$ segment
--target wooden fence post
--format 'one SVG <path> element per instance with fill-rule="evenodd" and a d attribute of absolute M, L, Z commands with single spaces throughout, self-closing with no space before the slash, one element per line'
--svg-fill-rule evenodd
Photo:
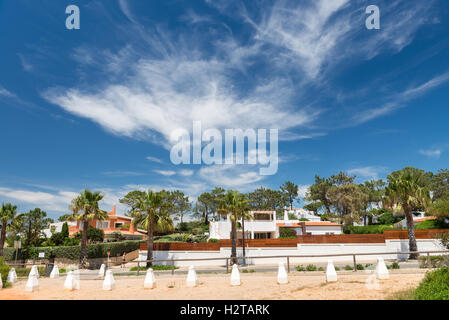
<path fill-rule="evenodd" d="M 139 277 L 140 271 L 140 261 L 138 261 L 137 270 L 137 274 Z"/>
<path fill-rule="evenodd" d="M 354 272 L 358 271 L 357 270 L 356 256 L 357 255 L 353 254 L 353 258 L 354 268 Z"/>
<path fill-rule="evenodd" d="M 432 269 L 431 259 L 430 256 L 430 252 L 427 252 L 427 258 L 428 268 L 431 269 Z"/>
<path fill-rule="evenodd" d="M 290 260 L 288 255 L 287 258 L 287 272 L 290 273 Z"/>
<path fill-rule="evenodd" d="M 226 258 L 226 273 L 230 272 L 229 271 L 229 258 Z"/>
<path fill-rule="evenodd" d="M 173 257 L 171 262 L 172 266 L 172 275 L 174 275 L 175 267 L 175 263 Z"/>

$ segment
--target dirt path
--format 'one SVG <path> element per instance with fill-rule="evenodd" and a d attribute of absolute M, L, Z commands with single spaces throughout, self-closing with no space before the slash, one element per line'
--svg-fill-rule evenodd
<path fill-rule="evenodd" d="M 57 279 L 39 278 L 39 291 L 31 293 L 24 292 L 25 280 L 20 281 L 11 288 L 0 290 L 0 300 L 24 299 L 61 300 L 70 300 L 85 299 L 94 300 L 98 299 L 115 300 L 139 300 L 143 299 L 180 300 L 186 299 L 193 300 L 214 299 L 233 300 L 298 299 L 302 300 L 341 299 L 385 299 L 395 292 L 417 286 L 424 276 L 424 272 L 408 273 L 390 273 L 390 279 L 379 281 L 377 287 L 372 275 L 364 272 L 340 275 L 337 283 L 326 283 L 324 273 L 319 272 L 312 275 L 293 273 L 289 275 L 289 283 L 285 285 L 277 285 L 276 274 L 241 274 L 242 284 L 238 287 L 230 287 L 228 275 L 198 275 L 200 286 L 188 289 L 185 285 L 185 276 L 156 275 L 157 288 L 150 290 L 143 290 L 144 277 L 137 277 L 115 276 L 116 286 L 113 291 L 102 291 L 102 280 L 81 280 L 81 288 L 77 291 L 69 292 L 63 290 L 64 277 Z"/>

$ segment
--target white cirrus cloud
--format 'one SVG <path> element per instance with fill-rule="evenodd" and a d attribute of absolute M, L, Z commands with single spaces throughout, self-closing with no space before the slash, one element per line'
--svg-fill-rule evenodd
<path fill-rule="evenodd" d="M 356 175 L 363 178 L 378 179 L 379 179 L 379 175 L 386 172 L 387 168 L 383 166 L 364 166 L 366 167 L 361 167 L 355 168 L 348 170 L 348 173 L 352 175 Z"/>
<path fill-rule="evenodd" d="M 176 174 L 176 172 L 171 170 L 152 170 L 155 172 L 161 175 L 166 176 L 172 176 Z"/>
<path fill-rule="evenodd" d="M 430 149 L 426 150 L 420 150 L 419 153 L 427 157 L 432 158 L 436 158 L 436 159 L 440 158 L 441 154 L 442 154 L 442 150 L 440 149 Z"/>

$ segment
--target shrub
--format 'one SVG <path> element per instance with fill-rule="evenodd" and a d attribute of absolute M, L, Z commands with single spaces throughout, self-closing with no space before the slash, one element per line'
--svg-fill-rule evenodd
<path fill-rule="evenodd" d="M 444 229 L 449 227 L 449 224 L 445 223 L 444 221 L 438 220 L 429 220 L 418 223 L 415 227 L 415 230 L 434 229 Z"/>
<path fill-rule="evenodd" d="M 297 265 L 295 269 L 298 271 L 306 271 L 306 269 L 301 265 L 298 266 Z"/>
<path fill-rule="evenodd" d="M 394 269 L 400 269 L 400 266 L 398 262 L 394 262 L 391 264 L 391 268 Z"/>
<path fill-rule="evenodd" d="M 10 268 L 9 266 L 5 264 L 3 257 L 0 257 L 0 274 L 2 281 L 3 284 L 6 284 L 7 277 L 10 270 Z"/>
<path fill-rule="evenodd" d="M 172 270 L 172 266 L 170 265 L 153 265 L 151 268 L 156 271 L 161 270 Z M 146 271 L 150 268 L 145 266 L 137 267 L 138 266 L 130 268 L 130 271 L 138 271 L 136 270 L 142 271 Z M 179 267 L 177 266 L 175 266 L 174 269 L 179 269 Z"/>
<path fill-rule="evenodd" d="M 357 270 L 363 270 L 366 268 L 361 264 L 357 264 L 356 267 Z"/>
<path fill-rule="evenodd" d="M 424 279 L 415 291 L 414 298 L 418 300 L 449 300 L 449 268 L 444 267 L 437 270 L 427 273 Z"/>
<path fill-rule="evenodd" d="M 402 217 L 398 217 L 394 216 L 393 212 L 392 212 L 388 210 L 388 211 L 384 213 L 378 217 L 378 221 L 380 225 L 391 225 L 398 222 L 402 220 Z M 384 208 L 383 210 L 385 210 Z"/>
<path fill-rule="evenodd" d="M 353 270 L 353 267 L 348 265 L 347 265 L 343 268 L 346 270 Z"/>
<path fill-rule="evenodd" d="M 212 238 L 208 240 L 208 242 L 213 243 L 219 243 L 220 241 L 221 240 L 217 239 Z"/>
<path fill-rule="evenodd" d="M 324 268 L 323 267 L 319 267 L 318 270 L 319 271 L 324 271 Z"/>
<path fill-rule="evenodd" d="M 345 234 L 381 234 L 386 230 L 393 230 L 395 226 L 391 225 L 369 225 L 367 226 L 345 226 L 344 225 L 343 230 Z"/>
<path fill-rule="evenodd" d="M 296 231 L 294 229 L 290 228 L 279 228 L 279 232 L 280 236 L 279 238 L 285 238 L 283 239 L 292 238 L 296 238 Z"/>
<path fill-rule="evenodd" d="M 445 256 L 442 255 L 438 256 L 430 256 L 431 264 L 432 268 L 439 268 L 444 266 L 448 266 L 449 268 L 449 256 Z M 428 263 L 427 256 L 419 256 L 418 259 L 419 267 L 422 268 L 427 268 L 429 267 Z"/>
<path fill-rule="evenodd" d="M 308 264 L 310 265 L 307 265 L 306 270 L 309 271 L 317 271 L 317 266 L 312 264 Z"/>
<path fill-rule="evenodd" d="M 340 271 L 340 268 L 336 266 L 334 267 L 336 271 Z"/>
<path fill-rule="evenodd" d="M 18 277 L 28 277 L 29 274 L 31 270 L 31 268 L 15 268 L 16 273 Z M 45 276 L 45 267 L 41 266 L 39 267 L 38 268 L 38 272 L 40 276 Z"/>
<path fill-rule="evenodd" d="M 86 250 L 88 259 L 101 258 L 107 258 L 107 252 L 110 251 L 110 256 L 112 257 L 121 256 L 125 252 L 127 253 L 133 251 L 138 250 L 140 241 L 136 240 L 130 240 L 128 241 L 116 242 L 92 244 L 87 245 Z M 45 253 L 45 258 L 51 259 L 56 258 L 62 258 L 74 260 L 79 259 L 80 253 L 80 246 L 60 246 L 56 247 L 31 247 L 21 252 L 21 256 L 17 259 L 31 259 L 38 258 L 39 251 Z M 10 261 L 14 260 L 14 248 L 10 252 L 6 251 L 4 255 L 6 261 Z M 12 248 L 4 248 L 8 250 Z"/>

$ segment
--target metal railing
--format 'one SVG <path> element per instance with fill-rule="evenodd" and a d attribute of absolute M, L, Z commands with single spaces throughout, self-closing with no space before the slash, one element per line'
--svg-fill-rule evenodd
<path fill-rule="evenodd" d="M 225 261 L 225 272 L 229 274 L 230 261 L 234 260 L 265 259 L 286 259 L 287 268 L 287 272 L 291 272 L 291 263 L 290 259 L 295 258 L 315 258 L 338 257 L 352 257 L 353 263 L 353 271 L 357 273 L 357 256 L 370 256 L 393 255 L 400 255 L 423 254 L 427 256 L 427 264 L 429 269 L 432 269 L 431 254 L 449 254 L 449 250 L 442 250 L 440 251 L 417 251 L 395 252 L 346 253 L 336 254 L 310 255 L 291 255 L 269 256 L 258 256 L 236 257 L 197 258 L 167 259 L 137 260 L 119 263 L 116 264 L 122 267 L 126 264 L 137 264 L 137 275 L 140 275 L 140 271 L 142 264 L 153 263 L 169 262 L 171 266 L 171 274 L 174 275 L 176 267 L 174 263 L 185 261 Z M 9 263 L 7 264 L 13 267 L 26 267 L 27 265 L 45 266 L 46 270 L 46 274 L 50 272 L 49 266 L 52 266 L 56 263 L 48 261 L 35 261 L 37 262 L 21 263 Z M 110 268 L 108 264 L 106 264 L 106 269 Z"/>
<path fill-rule="evenodd" d="M 287 272 L 290 272 L 290 258 L 314 258 L 337 257 L 347 256 L 353 258 L 353 271 L 356 272 L 357 270 L 357 261 L 356 256 L 383 255 L 396 255 L 427 254 L 427 260 L 428 268 L 432 269 L 431 258 L 431 254 L 444 253 L 449 254 L 449 250 L 444 250 L 440 251 L 414 251 L 400 252 L 360 253 L 352 254 L 354 253 L 335 254 L 313 255 L 290 255 L 272 256 L 236 257 L 204 258 L 180 259 L 164 259 L 142 260 L 132 261 L 128 263 L 137 263 L 137 274 L 139 275 L 140 268 L 140 264 L 143 263 L 168 262 L 172 265 L 171 272 L 173 276 L 175 269 L 175 262 L 182 261 L 201 261 L 226 260 L 226 273 L 230 272 L 229 271 L 229 264 L 230 260 L 245 259 L 274 259 L 285 258 L 287 265 Z"/>

